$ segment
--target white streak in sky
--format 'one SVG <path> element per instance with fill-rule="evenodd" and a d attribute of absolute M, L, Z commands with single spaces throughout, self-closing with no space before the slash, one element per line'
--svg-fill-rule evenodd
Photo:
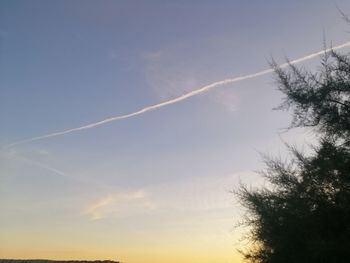
<path fill-rule="evenodd" d="M 78 127 L 48 134 L 19 141 L 13 143 L 8 145 L 4 146 L 4 148 L 10 148 L 22 144 L 44 139 L 63 135 L 75 132 L 94 128 L 101 125 L 111 122 L 129 118 L 173 104 L 174 104 L 187 99 L 223 85 L 229 84 L 245 80 L 254 78 L 268 74 L 273 72 L 275 70 L 271 68 L 265 70 L 250 74 L 226 79 L 212 83 L 180 96 L 166 101 L 149 106 L 128 114 L 111 117 L 103 120 Z M 350 41 L 343 44 L 327 49 L 307 55 L 298 59 L 293 60 L 288 63 L 284 63 L 277 66 L 283 68 L 287 67 L 291 64 L 295 64 L 303 62 L 314 58 L 318 56 L 329 52 L 333 50 L 337 50 L 345 48 L 350 46 Z"/>
<path fill-rule="evenodd" d="M 61 171 L 46 165 L 46 164 L 41 163 L 33 160 L 28 159 L 13 152 L 2 152 L 7 158 L 13 158 L 29 164 L 48 171 L 60 176 L 67 177 L 68 175 Z M 1 154 L 1 151 L 0 153 Z"/>
<path fill-rule="evenodd" d="M 65 177 L 69 176 L 67 175 L 61 171 L 46 165 L 38 162 L 36 161 L 30 160 L 26 158 L 22 157 L 18 158 L 30 164 L 51 172 L 64 177 Z"/>

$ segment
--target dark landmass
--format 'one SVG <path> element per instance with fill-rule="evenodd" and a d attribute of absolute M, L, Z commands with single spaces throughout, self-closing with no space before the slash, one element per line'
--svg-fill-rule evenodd
<path fill-rule="evenodd" d="M 118 261 L 106 260 L 91 260 L 93 261 L 85 260 L 55 260 L 37 259 L 0 259 L 0 263 L 122 263 Z"/>

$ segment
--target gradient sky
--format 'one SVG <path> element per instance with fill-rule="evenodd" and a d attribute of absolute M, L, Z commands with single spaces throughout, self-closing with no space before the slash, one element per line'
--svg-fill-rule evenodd
<path fill-rule="evenodd" d="M 254 172 L 263 167 L 259 152 L 285 156 L 284 141 L 301 145 L 313 139 L 311 131 L 295 130 L 280 134 L 290 123 L 290 113 L 271 110 L 281 102 L 281 95 L 276 89 L 273 74 L 218 88 L 184 101 L 132 118 L 111 123 L 92 129 L 24 144 L 0 151 L 0 258 L 101 259 L 113 259 L 128 263 L 151 263 L 178 262 L 187 263 L 242 262 L 237 250 L 248 244 L 238 242 L 243 230 L 235 228 L 243 212 L 231 192 L 241 182 L 251 185 L 263 184 L 262 178 Z M 256 72 L 267 68 L 272 55 L 278 62 L 301 57 L 323 49 L 323 37 L 334 45 L 349 41 L 349 27 L 341 18 L 337 6 L 345 12 L 350 12 L 350 2 L 346 0 L 242 1 L 33 1 L 0 0 L 0 146 L 30 138 L 76 127 L 113 116 L 132 112 L 146 106 L 165 101 L 212 82 L 227 78 Z M 312 68 L 320 61 L 316 59 L 303 64 Z"/>

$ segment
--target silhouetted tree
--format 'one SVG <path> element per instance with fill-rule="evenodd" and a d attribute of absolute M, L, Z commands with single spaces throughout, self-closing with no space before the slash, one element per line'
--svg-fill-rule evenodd
<path fill-rule="evenodd" d="M 251 248 L 243 253 L 247 262 L 266 263 L 323 263 L 335 263 L 350 262 L 350 60 L 348 56 L 331 52 L 323 56 L 321 68 L 315 73 L 291 65 L 287 70 L 282 70 L 274 63 L 279 88 L 286 96 L 279 109 L 291 109 L 293 113 L 293 121 L 291 127 L 307 127 L 312 126 L 320 138 L 318 145 L 313 147 L 313 153 L 307 156 L 292 147 L 288 146 L 291 153 L 291 160 L 287 162 L 277 159 L 265 158 L 266 168 L 262 173 L 270 184 L 266 187 L 258 189 L 252 189 L 242 186 L 237 195 L 248 212 L 243 222 L 251 228 L 248 237 L 252 242 Z"/>
<path fill-rule="evenodd" d="M 349 141 L 350 131 L 350 60 L 348 56 L 339 54 L 333 51 L 323 56 L 322 63 L 322 68 L 316 73 L 312 73 L 306 70 L 299 69 L 294 65 L 290 65 L 290 69 L 286 71 L 280 69 L 274 62 L 272 65 L 275 69 L 277 76 L 278 87 L 286 96 L 283 102 L 279 109 L 288 109 L 293 108 L 293 117 L 292 127 L 313 126 L 316 130 L 324 135 L 333 137 Z"/>

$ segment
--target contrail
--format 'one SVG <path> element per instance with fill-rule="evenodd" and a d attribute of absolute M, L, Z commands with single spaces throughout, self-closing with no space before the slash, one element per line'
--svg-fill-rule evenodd
<path fill-rule="evenodd" d="M 8 158 L 14 158 L 21 161 L 37 167 L 41 169 L 47 170 L 51 172 L 60 176 L 67 177 L 68 175 L 61 171 L 57 169 L 51 167 L 42 163 L 32 160 L 26 158 L 17 154 L 13 153 L 5 152 L 3 151 L 2 153 Z M 1 156 L 1 152 L 0 150 L 0 154 Z"/>
<path fill-rule="evenodd" d="M 101 121 L 95 122 L 82 126 L 74 128 L 52 133 L 15 142 L 11 144 L 4 146 L 4 148 L 10 148 L 22 144 L 44 139 L 63 135 L 83 130 L 95 128 L 95 127 L 111 122 L 129 118 L 173 104 L 187 99 L 223 85 L 237 82 L 262 76 L 273 72 L 275 70 L 270 68 L 265 70 L 250 74 L 222 80 L 212 83 L 180 96 L 163 102 L 152 105 L 146 107 L 128 114 L 116 116 L 105 119 Z M 312 59 L 318 56 L 329 52 L 333 50 L 337 50 L 345 48 L 350 46 L 350 41 L 340 45 L 310 54 L 306 56 L 293 60 L 289 62 L 278 65 L 278 67 L 283 68 L 287 67 L 291 64 L 295 64 Z"/>
<path fill-rule="evenodd" d="M 58 175 L 65 177 L 69 176 L 68 175 L 57 169 L 46 165 L 36 161 L 25 158 L 23 156 L 19 157 L 17 155 L 17 158 L 32 165 L 36 166 L 45 170 L 47 170 Z"/>

